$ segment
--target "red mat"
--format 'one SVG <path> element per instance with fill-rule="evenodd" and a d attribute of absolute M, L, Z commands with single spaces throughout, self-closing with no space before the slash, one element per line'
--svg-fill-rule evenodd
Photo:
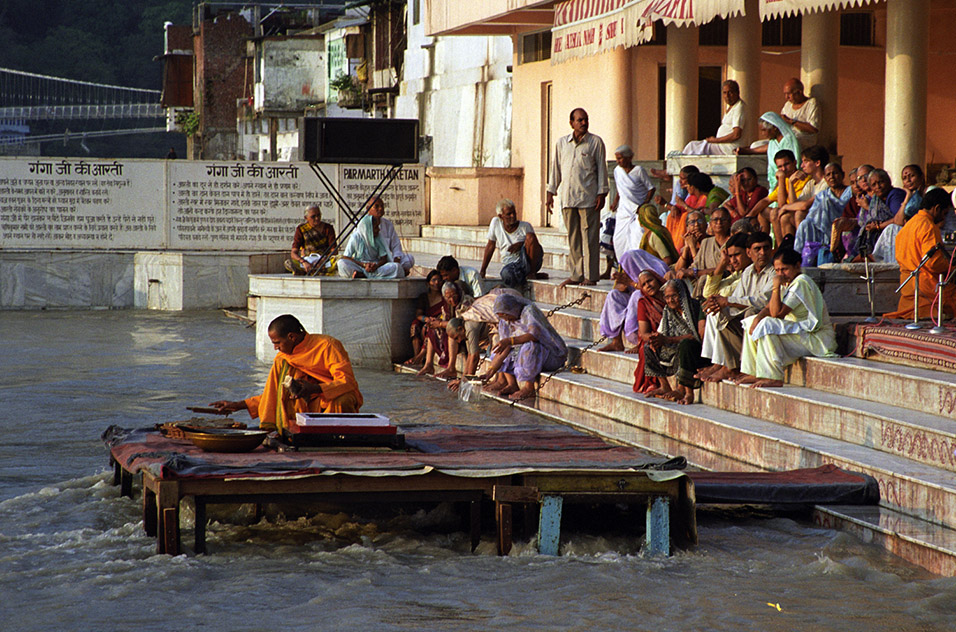
<path fill-rule="evenodd" d="M 945 332 L 941 334 L 929 334 L 930 323 L 922 323 L 925 328 L 917 330 L 904 329 L 906 322 L 885 320 L 875 324 L 858 324 L 853 327 L 856 340 L 855 356 L 918 367 L 956 373 L 956 326 L 944 323 Z"/>

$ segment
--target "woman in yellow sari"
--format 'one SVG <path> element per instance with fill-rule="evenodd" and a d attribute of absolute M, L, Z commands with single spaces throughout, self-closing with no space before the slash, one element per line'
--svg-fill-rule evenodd
<path fill-rule="evenodd" d="M 660 221 L 657 207 L 648 203 L 640 206 L 638 210 L 638 216 L 640 224 L 645 230 L 641 243 L 641 249 L 657 257 L 669 265 L 673 265 L 679 255 L 668 231 Z"/>

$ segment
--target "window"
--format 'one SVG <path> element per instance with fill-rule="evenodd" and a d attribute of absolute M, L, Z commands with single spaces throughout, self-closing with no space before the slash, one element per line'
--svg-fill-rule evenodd
<path fill-rule="evenodd" d="M 552 34 L 550 30 L 538 32 L 520 36 L 521 42 L 520 48 L 521 54 L 519 63 L 523 64 L 550 59 L 551 55 L 552 39 Z"/>
<path fill-rule="evenodd" d="M 872 12 L 850 12 L 841 14 L 840 19 L 840 45 L 845 46 L 875 46 L 875 21 Z"/>
<path fill-rule="evenodd" d="M 762 27 L 762 46 L 801 46 L 802 22 L 800 16 L 791 16 L 789 17 L 776 18 L 763 22 Z"/>
<path fill-rule="evenodd" d="M 420 24 L 421 18 L 421 0 L 413 0 L 412 5 L 412 24 L 416 25 Z"/>
<path fill-rule="evenodd" d="M 726 46 L 728 43 L 728 23 L 726 19 L 719 18 L 699 27 L 699 46 Z"/>

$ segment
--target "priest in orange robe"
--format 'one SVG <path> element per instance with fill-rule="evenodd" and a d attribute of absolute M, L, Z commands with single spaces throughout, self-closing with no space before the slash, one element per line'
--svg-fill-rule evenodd
<path fill-rule="evenodd" d="M 934 304 L 937 291 L 936 285 L 940 275 L 945 275 L 949 269 L 949 259 L 942 247 L 942 236 L 939 225 L 954 208 L 950 195 L 942 189 L 932 189 L 925 194 L 919 212 L 906 222 L 898 234 L 896 244 L 896 258 L 900 268 L 900 282 L 903 283 L 928 252 L 933 252 L 919 274 L 919 299 L 918 318 L 923 319 L 936 315 Z M 886 318 L 912 319 L 914 310 L 914 287 L 911 279 L 901 290 L 897 311 L 885 314 Z M 956 313 L 956 287 L 951 283 L 943 288 L 942 296 L 944 317 L 953 317 Z"/>
<path fill-rule="evenodd" d="M 269 324 L 268 334 L 277 351 L 263 394 L 240 401 L 218 401 L 210 404 L 224 413 L 246 409 L 252 418 L 260 418 L 260 428 L 280 431 L 294 421 L 297 412 L 331 413 L 358 413 L 363 401 L 348 355 L 340 341 L 329 336 L 307 333 L 299 321 L 293 315 L 281 315 Z"/>

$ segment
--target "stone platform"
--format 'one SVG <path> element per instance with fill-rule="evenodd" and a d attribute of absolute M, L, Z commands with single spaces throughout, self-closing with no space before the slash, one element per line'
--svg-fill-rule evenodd
<path fill-rule="evenodd" d="M 308 277 L 285 274 L 249 276 L 249 294 L 256 299 L 256 356 L 262 362 L 272 362 L 275 352 L 267 332 L 268 325 L 277 315 L 288 314 L 295 315 L 309 332 L 331 335 L 344 344 L 354 365 L 388 370 L 393 362 L 403 360 L 411 355 L 409 327 L 415 312 L 414 299 L 427 289 L 425 279 L 421 277 L 392 280 L 345 279 L 336 277 Z"/>

